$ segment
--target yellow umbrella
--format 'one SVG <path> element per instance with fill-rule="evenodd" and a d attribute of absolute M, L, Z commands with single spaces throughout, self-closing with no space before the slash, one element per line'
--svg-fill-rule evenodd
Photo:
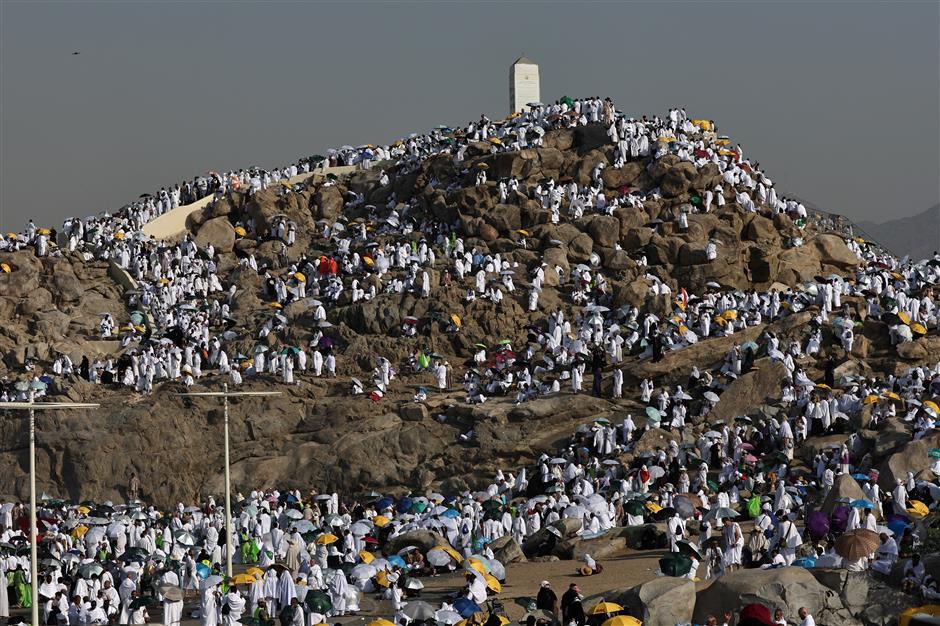
<path fill-rule="evenodd" d="M 377 584 L 382 587 L 389 588 L 390 584 L 387 577 L 388 572 L 385 570 L 381 570 L 376 574 L 375 579 Z"/>
<path fill-rule="evenodd" d="M 258 581 L 254 577 L 247 574 L 248 573 L 244 573 L 233 576 L 230 580 L 231 585 L 250 585 L 255 583 Z"/>
<path fill-rule="evenodd" d="M 382 515 L 376 515 L 372 520 L 375 526 L 379 527 L 383 527 L 389 524 L 391 520 L 387 517 Z"/>
<path fill-rule="evenodd" d="M 365 550 L 361 550 L 358 554 L 361 559 L 363 563 L 368 564 L 376 559 L 372 553 Z"/>
<path fill-rule="evenodd" d="M 727 320 L 736 320 L 738 315 L 737 310 L 729 309 L 721 314 L 722 317 Z"/>
<path fill-rule="evenodd" d="M 657 513 L 663 508 L 657 504 L 653 502 L 646 502 L 645 507 L 652 513 Z"/>
<path fill-rule="evenodd" d="M 481 162 L 476 164 L 476 168 L 479 169 L 484 170 L 489 169 L 489 165 L 485 163 Z"/>
<path fill-rule="evenodd" d="M 37 234 L 43 235 L 47 235 L 51 234 L 51 233 L 50 229 L 46 228 L 42 227 L 44 228 L 40 228 L 37 230 Z"/>
<path fill-rule="evenodd" d="M 462 324 L 461 319 L 457 314 L 452 313 L 450 317 L 454 324 L 459 328 L 460 328 Z"/>
<path fill-rule="evenodd" d="M 823 390 L 831 391 L 832 389 L 829 385 L 823 384 L 817 384 L 815 388 Z"/>
<path fill-rule="evenodd" d="M 516 232 L 525 236 L 529 236 L 529 232 L 527 230 L 523 229 L 518 229 Z"/>
<path fill-rule="evenodd" d="M 500 621 L 500 626 L 505 626 L 510 623 L 510 622 L 509 618 L 503 615 L 498 615 L 499 623 Z"/>
<path fill-rule="evenodd" d="M 904 276 L 897 272 L 891 272 L 890 275 L 897 280 L 903 280 Z"/>
<path fill-rule="evenodd" d="M 284 307 L 278 302 L 271 302 L 268 304 L 269 308 L 277 309 L 281 309 Z"/>
<path fill-rule="evenodd" d="M 74 528 L 72 532 L 72 536 L 79 539 L 83 537 L 88 532 L 88 527 L 83 525 L 79 525 Z"/>
<path fill-rule="evenodd" d="M 86 506 L 80 506 L 75 509 L 81 514 L 86 515 L 90 512 L 90 508 Z"/>
<path fill-rule="evenodd" d="M 461 555 L 454 549 L 448 546 L 438 545 L 431 549 L 437 549 L 441 550 L 445 552 L 453 558 L 456 562 L 460 562 L 462 559 Z"/>
<path fill-rule="evenodd" d="M 494 145 L 502 145 L 503 142 L 498 138 L 493 137 L 489 139 L 489 142 Z"/>
<path fill-rule="evenodd" d="M 899 401 L 901 401 L 901 400 L 900 396 L 896 393 L 892 391 L 888 391 L 883 393 L 883 397 Z"/>
<path fill-rule="evenodd" d="M 285 181 L 281 181 L 281 184 L 284 188 L 291 189 L 291 184 Z"/>
<path fill-rule="evenodd" d="M 161 278 L 159 282 L 164 285 L 169 284 L 171 281 L 169 279 L 165 278 Z"/>
<path fill-rule="evenodd" d="M 294 272 L 294 277 L 300 282 L 306 282 L 306 277 L 303 273 L 299 272 Z"/>
<path fill-rule="evenodd" d="M 486 566 L 479 560 L 474 558 L 470 558 L 465 560 L 465 564 L 469 567 L 484 575 L 488 574 Z"/>
<path fill-rule="evenodd" d="M 909 506 L 907 512 L 917 517 L 925 517 L 929 514 L 929 510 L 927 506 L 922 502 L 917 500 L 912 500 L 908 502 Z"/>
<path fill-rule="evenodd" d="M 916 334 L 923 335 L 927 334 L 927 329 L 922 324 L 918 323 L 910 324 L 911 331 Z"/>
<path fill-rule="evenodd" d="M 898 313 L 898 318 L 906 324 L 910 324 L 910 316 L 907 312 L 901 311 L 903 312 Z"/>
<path fill-rule="evenodd" d="M 929 408 L 930 408 L 939 413 L 940 413 L 940 406 L 936 403 L 930 400 L 925 400 L 927 401 L 923 401 L 923 406 Z"/>
<path fill-rule="evenodd" d="M 5 273 L 11 273 L 11 266 L 6 263 L 0 263 L 0 270 L 2 270 L 4 274 Z"/>
<path fill-rule="evenodd" d="M 489 574 L 485 574 L 484 578 L 486 582 L 486 586 L 492 591 L 497 594 L 501 592 L 502 588 L 500 582 L 493 576 Z"/>
<path fill-rule="evenodd" d="M 395 624 L 386 619 L 380 618 L 369 622 L 368 626 L 395 626 Z"/>
<path fill-rule="evenodd" d="M 878 402 L 879 400 L 878 396 L 874 395 L 869 395 L 863 400 L 863 404 L 868 405 L 874 404 Z"/>
<path fill-rule="evenodd" d="M 616 613 L 624 610 L 621 605 L 611 602 L 607 602 L 602 600 L 602 601 L 592 607 L 588 612 L 589 615 L 599 615 Z"/>
<path fill-rule="evenodd" d="M 245 228 L 241 226 L 237 226 L 234 230 L 237 236 L 243 237 L 247 236 L 247 232 Z"/>
<path fill-rule="evenodd" d="M 625 615 L 619 615 L 611 618 L 603 622 L 601 626 L 642 626 L 642 622 L 638 619 L 634 617 Z"/>
<path fill-rule="evenodd" d="M 8 239 L 17 239 L 17 234 L 13 232 L 8 232 L 6 235 Z"/>
<path fill-rule="evenodd" d="M 258 579 L 262 578 L 264 574 L 263 570 L 257 567 L 250 567 L 244 573 Z"/>
<path fill-rule="evenodd" d="M 136 330 L 140 332 L 144 332 L 146 331 L 146 327 L 143 325 L 136 325 L 134 326 L 135 330 Z"/>
<path fill-rule="evenodd" d="M 117 239 L 123 239 L 125 236 L 126 235 L 122 232 L 118 232 L 114 234 L 114 238 Z"/>
<path fill-rule="evenodd" d="M 697 126 L 703 130 L 707 131 L 711 130 L 712 125 L 709 120 L 700 119 L 696 119 L 691 122 L 696 126 Z"/>
<path fill-rule="evenodd" d="M 339 539 L 337 536 L 330 533 L 326 533 L 318 537 L 315 541 L 315 545 L 329 545 L 338 541 Z"/>
<path fill-rule="evenodd" d="M 366 265 L 371 266 L 369 267 L 374 266 L 374 261 L 371 257 L 367 256 L 365 256 L 364 258 L 363 256 L 363 261 Z"/>

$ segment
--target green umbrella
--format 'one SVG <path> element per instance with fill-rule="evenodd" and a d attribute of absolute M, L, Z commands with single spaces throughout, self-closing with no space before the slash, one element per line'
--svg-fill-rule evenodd
<path fill-rule="evenodd" d="M 639 500 L 632 500 L 627 502 L 624 506 L 624 511 L 629 514 L 635 516 L 639 515 L 643 515 L 646 509 L 643 501 Z"/>
<path fill-rule="evenodd" d="M 305 602 L 308 608 L 313 612 L 321 614 L 327 614 L 332 608 L 332 604 L 330 596 L 326 593 L 322 591 L 309 591 L 305 598 Z"/>
<path fill-rule="evenodd" d="M 673 553 L 659 560 L 660 569 L 664 575 L 679 577 L 687 575 L 690 571 L 693 563 L 689 557 L 680 553 Z"/>
<path fill-rule="evenodd" d="M 929 457 L 934 458 L 940 458 L 940 448 L 934 448 L 929 451 Z"/>

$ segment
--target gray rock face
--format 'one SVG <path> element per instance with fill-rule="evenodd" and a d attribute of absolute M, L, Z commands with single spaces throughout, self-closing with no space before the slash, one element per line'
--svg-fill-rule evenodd
<path fill-rule="evenodd" d="M 726 611 L 739 611 L 742 607 L 752 603 L 759 602 L 770 608 L 772 613 L 775 608 L 784 608 L 787 614 L 793 613 L 797 607 L 806 606 L 819 624 L 843 624 L 847 626 L 860 626 L 861 622 L 846 609 L 838 593 L 820 583 L 807 569 L 796 567 L 769 570 L 741 570 L 723 575 L 698 594 L 694 611 L 694 622 L 703 623 L 709 615 L 721 616 Z"/>
<path fill-rule="evenodd" d="M 691 621 L 696 604 L 695 583 L 691 580 L 683 578 L 661 577 L 637 586 L 613 596 L 608 595 L 608 599 L 624 607 L 626 613 L 640 619 L 645 626 L 673 626 Z"/>

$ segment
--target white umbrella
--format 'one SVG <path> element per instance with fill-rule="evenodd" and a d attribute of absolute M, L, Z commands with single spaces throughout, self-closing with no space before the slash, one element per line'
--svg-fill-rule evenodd
<path fill-rule="evenodd" d="M 364 536 L 368 534 L 372 529 L 368 522 L 362 521 L 358 521 L 350 526 L 350 532 L 355 536 Z"/>
<path fill-rule="evenodd" d="M 371 564 L 361 563 L 363 564 L 356 565 L 350 572 L 350 577 L 359 580 L 368 580 L 377 574 L 378 570 Z"/>
<path fill-rule="evenodd" d="M 565 509 L 563 517 L 568 518 L 583 518 L 587 510 L 585 507 L 578 505 L 571 505 Z"/>
<path fill-rule="evenodd" d="M 428 552 L 427 557 L 429 563 L 434 566 L 439 567 L 445 566 L 451 563 L 453 559 L 445 550 L 439 549 L 433 549 Z"/>
<path fill-rule="evenodd" d="M 298 520 L 303 518 L 303 513 L 296 509 L 289 509 L 284 511 L 283 515 L 289 519 Z"/>
<path fill-rule="evenodd" d="M 463 619 L 461 615 L 455 611 L 442 609 L 435 612 L 435 617 L 436 621 L 443 626 L 453 626 Z"/>
<path fill-rule="evenodd" d="M 180 530 L 174 533 L 174 537 L 175 541 L 181 545 L 188 546 L 194 546 L 196 542 L 195 537 L 191 534 L 185 531 Z"/>
<path fill-rule="evenodd" d="M 702 395 L 705 399 L 716 404 L 719 400 L 719 396 L 711 391 L 707 391 Z"/>

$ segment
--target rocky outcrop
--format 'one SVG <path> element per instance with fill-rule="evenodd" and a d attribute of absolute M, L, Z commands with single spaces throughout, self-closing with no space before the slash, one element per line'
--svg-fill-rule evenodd
<path fill-rule="evenodd" d="M 693 616 L 695 622 L 704 623 L 708 615 L 722 616 L 726 611 L 738 611 L 744 606 L 758 601 L 772 610 L 779 607 L 786 609 L 785 613 L 790 614 L 797 608 L 805 606 L 820 624 L 839 624 L 847 626 L 861 626 L 861 622 L 846 609 L 839 594 L 819 582 L 809 570 L 796 566 L 771 570 L 741 570 L 725 574 L 716 580 L 708 587 L 698 593 Z"/>
<path fill-rule="evenodd" d="M 645 626 L 674 626 L 678 624 L 691 622 L 696 603 L 695 584 L 692 580 L 672 577 L 661 577 L 613 595 L 607 594 L 606 599 L 624 606 L 625 613 L 640 619 Z"/>

